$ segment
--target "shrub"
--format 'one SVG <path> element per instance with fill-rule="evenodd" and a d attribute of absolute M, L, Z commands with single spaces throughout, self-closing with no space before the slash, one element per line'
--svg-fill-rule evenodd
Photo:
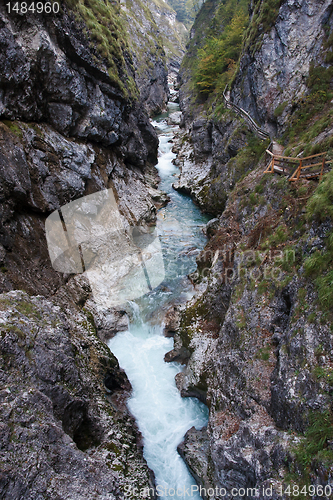
<path fill-rule="evenodd" d="M 305 433 L 305 440 L 296 448 L 295 453 L 297 461 L 303 469 L 303 474 L 309 475 L 310 468 L 314 461 L 322 461 L 328 463 L 332 463 L 333 459 L 333 451 L 328 448 L 328 444 L 333 438 L 333 414 L 328 410 L 322 413 L 312 412 L 309 417 L 310 424 L 308 429 Z"/>
<path fill-rule="evenodd" d="M 217 87 L 222 88 L 232 79 L 236 68 L 236 64 L 240 55 L 243 40 L 243 36 L 248 20 L 248 16 L 246 11 L 245 2 L 241 2 L 236 8 L 231 0 L 229 0 L 223 6 L 224 18 L 221 19 L 224 26 L 222 34 L 210 37 L 207 41 L 204 47 L 198 50 L 198 61 L 194 73 L 194 77 L 197 88 L 201 93 L 209 93 Z"/>

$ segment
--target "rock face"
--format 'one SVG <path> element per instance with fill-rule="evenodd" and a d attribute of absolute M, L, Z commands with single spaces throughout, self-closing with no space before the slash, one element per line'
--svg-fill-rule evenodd
<path fill-rule="evenodd" d="M 14 16 L 8 19 L 3 8 L 1 14 L 1 41 L 3 48 L 1 55 L 1 114 L 3 121 L 0 128 L 1 142 L 0 160 L 1 192 L 1 221 L 0 240 L 7 256 L 2 258 L 1 289 L 23 288 L 28 292 L 47 294 L 54 291 L 63 281 L 62 277 L 51 269 L 46 249 L 43 225 L 47 214 L 74 199 L 111 186 L 117 194 L 124 219 L 132 224 L 140 221 L 148 223 L 154 221 L 156 208 L 148 190 L 157 188 L 158 178 L 152 164 L 156 163 L 158 141 L 157 136 L 139 102 L 126 96 L 126 92 L 117 87 L 100 60 L 96 58 L 94 45 L 83 37 L 79 24 L 73 23 L 73 11 L 65 11 L 61 17 L 47 18 L 27 16 L 25 22 Z M 125 63 L 122 69 L 124 74 L 131 74 Z M 158 191 L 153 194 L 158 198 Z"/>
<path fill-rule="evenodd" d="M 125 487 L 148 487 L 151 483 L 150 473 L 142 456 L 140 445 L 140 436 L 122 401 L 131 388 L 126 376 L 109 350 L 96 336 L 96 330 L 90 316 L 75 308 L 74 304 L 59 305 L 40 296 L 32 297 L 19 290 L 0 295 L 0 313 L 1 443 L 1 462 L 0 485 L 1 499 L 69 498 L 73 500 L 91 498 L 109 499 L 124 498 Z"/>
<path fill-rule="evenodd" d="M 141 102 L 151 116 L 165 111 L 169 96 L 169 88 L 168 83 L 175 83 L 185 49 L 185 41 L 187 33 L 186 27 L 177 21 L 175 11 L 163 0 L 150 0 L 143 2 L 139 0 L 121 2 L 121 13 L 124 18 L 129 34 L 129 40 L 135 71 L 135 80 L 139 89 Z"/>
<path fill-rule="evenodd" d="M 259 39 L 259 49 L 253 49 L 253 43 L 249 46 L 241 58 L 239 71 L 232 87 L 231 96 L 234 102 L 250 113 L 253 118 L 266 127 L 268 132 L 281 133 L 285 128 L 292 107 L 292 103 L 308 92 L 306 82 L 309 75 L 311 65 L 325 63 L 323 46 L 325 42 L 326 32 L 330 32 L 332 28 L 332 3 L 328 0 L 317 1 L 305 0 L 298 1 L 287 0 L 282 2 L 277 16 L 272 28 Z M 284 105 L 282 113 L 278 116 L 274 112 L 279 105 Z"/>
<path fill-rule="evenodd" d="M 82 34 L 83 22 L 74 21 L 73 11 L 65 11 L 63 15 L 44 19 L 36 16 L 29 17 L 22 23 L 19 16 L 8 17 L 3 6 L 1 14 L 1 43 L 2 47 L 0 65 L 2 69 L 1 80 L 1 119 L 43 122 L 47 122 L 63 135 L 92 141 L 108 146 L 119 145 L 124 154 L 124 160 L 142 163 L 155 158 L 157 143 L 156 137 L 145 115 L 137 102 L 126 99 L 117 79 L 108 69 L 102 58 L 97 59 L 95 46 Z M 124 63 L 121 74 L 124 79 L 131 79 L 131 68 Z M 128 148 L 133 158 L 125 157 Z"/>
<path fill-rule="evenodd" d="M 155 222 L 156 208 L 167 201 L 167 197 L 157 189 L 158 177 L 156 169 L 158 139 L 142 103 L 151 82 L 140 93 L 134 79 L 135 62 L 124 29 L 119 22 L 120 2 L 76 4 L 68 0 L 62 4 L 60 13 L 53 16 L 8 14 L 4 5 L 0 6 L 0 289 L 3 293 L 0 298 L 0 347 L 1 447 L 0 497 L 6 499 L 32 499 L 47 498 L 68 499 L 98 498 L 103 499 L 124 498 L 125 487 L 148 487 L 153 485 L 153 478 L 143 457 L 139 434 L 132 418 L 126 411 L 125 401 L 131 390 L 130 384 L 114 357 L 103 343 L 117 332 L 127 328 L 128 318 L 121 308 L 103 311 L 96 307 L 89 284 L 83 275 L 60 274 L 52 268 L 47 249 L 45 234 L 45 220 L 53 211 L 74 200 L 104 189 L 112 189 L 125 227 L 136 225 L 149 226 Z M 164 68 L 164 55 L 162 50 L 152 61 L 161 87 L 162 104 L 166 96 L 166 72 Z"/>
<path fill-rule="evenodd" d="M 177 163 L 181 171 L 179 178 L 173 185 L 175 189 L 190 194 L 204 211 L 215 215 L 221 213 L 224 209 L 228 194 L 238 181 L 245 173 L 253 168 L 267 145 L 267 143 L 256 138 L 246 125 L 232 112 L 226 112 L 221 119 L 209 120 L 204 114 L 200 114 L 179 136 L 173 149 L 178 154 Z M 255 144 L 256 150 L 251 149 Z"/>
<path fill-rule="evenodd" d="M 185 48 L 188 32 L 186 27 L 176 19 L 176 13 L 166 0 L 148 0 L 148 6 L 158 26 L 166 55 L 166 61 L 168 72 L 169 81 L 173 82 L 176 80 L 182 59 L 185 53 Z"/>
<path fill-rule="evenodd" d="M 174 339 L 174 349 L 165 356 L 168 361 L 179 360 L 187 365 L 175 379 L 182 396 L 196 396 L 209 406 L 209 422 L 206 430 L 189 430 L 179 450 L 199 484 L 208 491 L 206 498 L 242 498 L 231 490 L 243 488 L 245 498 L 278 498 L 278 488 L 291 482 L 325 486 L 333 484 L 332 424 L 332 316 L 320 300 L 319 281 L 309 269 L 309 258 L 326 251 L 330 256 L 331 219 L 322 215 L 320 223 L 307 213 L 306 204 L 317 186 L 314 182 L 305 180 L 292 184 L 285 178 L 265 174 L 264 144 L 254 138 L 231 112 L 218 109 L 220 102 L 215 102 L 209 116 L 202 101 L 194 92 L 191 80 L 194 57 L 208 34 L 220 1 L 206 0 L 191 31 L 189 49 L 181 69 L 180 105 L 183 112 L 183 133 L 175 147 L 182 173 L 174 188 L 190 193 L 203 209 L 217 216 L 206 227 L 209 240 L 205 249 L 197 258 L 197 272 L 190 275 L 197 289 L 196 296 L 180 311 Z M 292 1 L 282 1 L 268 29 L 264 24 L 260 9 L 272 7 L 265 2 L 251 2 L 251 20 L 255 35 L 241 56 L 239 69 L 232 84 L 231 99 L 248 112 L 273 135 L 284 131 L 296 100 L 310 92 L 306 84 L 314 65 L 330 66 L 327 56 L 332 25 L 332 2 Z M 325 278 L 331 273 L 332 261 L 328 257 L 323 271 Z M 330 134 L 330 121 L 326 115 L 327 121 L 323 134 Z M 298 29 L 301 25 L 310 27 L 299 35 Z"/>
<path fill-rule="evenodd" d="M 168 86 L 166 60 L 162 37 L 160 34 L 158 25 L 151 11 L 139 0 L 128 2 L 121 3 L 122 14 L 126 21 L 126 26 L 129 32 L 129 36 L 135 71 L 135 80 L 139 89 L 141 101 L 143 105 L 150 115 L 158 114 L 165 110 L 168 99 L 169 91 Z"/>
<path fill-rule="evenodd" d="M 179 450 L 204 488 L 226 488 L 226 498 L 232 497 L 231 488 L 256 488 L 262 492 L 263 487 L 273 485 L 273 498 L 278 498 L 277 492 L 295 462 L 294 449 L 301 440 L 301 435 L 308 426 L 314 411 L 321 415 L 331 408 L 330 368 L 332 361 L 332 334 L 330 322 L 320 310 L 315 301 L 316 294 L 313 282 L 307 278 L 302 264 L 311 253 L 325 244 L 325 238 L 332 229 L 331 223 L 303 227 L 302 236 L 294 230 L 296 221 L 304 220 L 302 197 L 298 190 L 315 188 L 308 183 L 291 191 L 286 181 L 285 187 L 281 190 L 281 180 L 264 178 L 262 165 L 239 183 L 231 195 L 218 225 L 198 260 L 197 287 L 198 293 L 181 313 L 175 340 L 174 359 L 182 355 L 185 347 L 189 353 L 186 370 L 176 380 L 182 396 L 195 396 L 208 404 L 210 412 L 208 428 L 201 431 L 190 430 Z M 318 473 L 313 461 L 312 477 L 313 484 L 333 484 L 332 462 L 328 461 L 320 465 L 322 472 Z M 292 235 L 287 247 L 274 239 L 274 227 L 287 227 Z M 264 196 L 253 204 L 246 200 L 246 192 L 254 190 L 260 183 L 265 185 Z M 296 199 L 287 221 L 281 207 L 292 194 Z"/>
<path fill-rule="evenodd" d="M 197 96 L 193 88 L 193 69 L 198 51 L 205 43 L 206 38 L 210 36 L 211 27 L 216 24 L 216 15 L 220 4 L 219 0 L 210 0 L 204 3 L 191 30 L 187 53 L 183 60 L 179 75 L 180 82 L 179 101 L 183 117 L 181 124 L 182 130 L 173 150 L 178 154 L 176 162 L 181 171 L 179 180 L 174 183 L 174 188 L 187 193 L 191 195 L 203 210 L 214 215 L 220 214 L 224 209 L 228 194 L 242 176 L 248 171 L 255 167 L 262 153 L 269 144 L 256 137 L 246 124 L 232 111 L 224 109 L 221 113 L 209 114 L 201 98 Z"/>

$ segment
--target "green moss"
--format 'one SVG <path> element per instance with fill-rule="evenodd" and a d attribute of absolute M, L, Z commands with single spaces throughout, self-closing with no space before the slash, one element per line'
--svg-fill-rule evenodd
<path fill-rule="evenodd" d="M 116 454 L 117 456 L 121 455 L 121 451 L 120 450 L 116 445 L 114 442 L 110 442 L 104 445 L 105 449 L 106 449 L 111 452 Z"/>
<path fill-rule="evenodd" d="M 0 310 L 5 311 L 9 309 L 12 305 L 12 302 L 8 299 L 4 298 L 0 298 Z"/>
<path fill-rule="evenodd" d="M 182 312 L 180 322 L 180 326 L 179 330 L 183 346 L 190 350 L 190 343 L 198 327 L 198 322 L 203 319 L 207 319 L 211 312 L 209 307 L 205 302 L 204 298 L 199 298 L 194 304 L 187 308 Z"/>
<path fill-rule="evenodd" d="M 232 180 L 234 184 L 237 182 L 242 180 L 249 171 L 256 167 L 260 160 L 260 159 L 268 145 L 267 141 L 263 141 L 257 138 L 254 134 L 247 131 L 247 145 L 241 149 L 239 151 L 236 156 L 229 161 L 228 164 L 229 169 L 232 173 Z"/>
<path fill-rule="evenodd" d="M 264 0 L 256 2 L 251 21 L 244 36 L 244 49 L 245 51 L 248 47 L 252 54 L 253 54 L 261 48 L 263 38 L 264 34 L 270 31 L 274 24 L 278 15 L 280 6 L 283 0 Z"/>
<path fill-rule="evenodd" d="M 319 380 L 326 382 L 328 385 L 332 386 L 333 384 L 333 369 L 328 367 L 316 366 L 313 373 L 315 377 Z"/>
<path fill-rule="evenodd" d="M 305 433 L 305 437 L 299 445 L 294 448 L 295 455 L 297 464 L 300 468 L 301 476 L 302 481 L 311 484 L 311 477 L 313 473 L 320 464 L 330 466 L 333 462 L 333 450 L 328 447 L 333 438 L 333 414 L 328 410 L 322 412 L 311 412 L 309 416 L 309 427 Z M 298 483 L 300 478 L 298 472 L 295 468 L 295 463 L 291 470 L 293 479 Z"/>
<path fill-rule="evenodd" d="M 274 112 L 274 116 L 277 117 L 281 116 L 284 110 L 288 104 L 288 101 L 286 101 L 277 106 L 277 107 Z"/>
<path fill-rule="evenodd" d="M 269 346 L 265 346 L 265 347 L 259 349 L 256 354 L 255 357 L 264 361 L 268 361 L 270 356 L 270 348 Z"/>
<path fill-rule="evenodd" d="M 95 60 L 99 65 L 99 60 L 106 65 L 108 74 L 113 84 L 116 86 L 127 96 L 130 90 L 133 92 L 133 87 L 127 65 L 130 60 L 128 50 L 128 39 L 120 15 L 119 5 L 109 0 L 102 1 L 98 0 L 65 0 L 66 6 L 74 13 L 77 23 L 85 24 L 86 28 L 82 30 L 91 43 L 91 47 L 97 51 L 100 56 Z M 125 60 L 126 55 L 127 64 Z"/>
<path fill-rule="evenodd" d="M 241 329 L 243 329 L 245 328 L 247 323 L 245 314 L 243 310 L 242 309 L 238 315 L 238 318 L 236 322 L 237 327 Z"/>
<path fill-rule="evenodd" d="M 28 317 L 31 316 L 37 317 L 37 319 L 42 319 L 42 317 L 38 309 L 33 303 L 23 300 L 15 302 L 15 307 L 18 312 Z"/>
<path fill-rule="evenodd" d="M 93 315 L 88 309 L 84 308 L 82 310 L 86 316 L 87 318 L 87 322 L 84 322 L 84 327 L 96 335 L 97 335 L 97 330 Z"/>
<path fill-rule="evenodd" d="M 19 339 L 23 340 L 26 338 L 26 334 L 19 328 L 15 325 L 9 324 L 5 324 L 0 326 L 1 336 L 4 337 L 7 332 L 11 332 L 17 335 Z"/>
<path fill-rule="evenodd" d="M 317 318 L 317 314 L 315 312 L 311 312 L 313 313 L 310 313 L 307 319 L 307 321 L 311 324 L 315 323 Z"/>
<path fill-rule="evenodd" d="M 3 120 L 3 122 L 11 131 L 13 133 L 18 137 L 21 139 L 23 138 L 23 133 L 21 129 L 16 122 L 8 120 Z"/>

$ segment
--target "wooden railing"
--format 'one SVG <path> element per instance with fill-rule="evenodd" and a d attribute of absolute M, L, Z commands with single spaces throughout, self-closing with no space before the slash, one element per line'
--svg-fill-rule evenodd
<path fill-rule="evenodd" d="M 264 173 L 278 173 L 289 177 L 289 181 L 293 182 L 298 180 L 301 178 L 312 179 L 317 178 L 321 179 L 327 168 L 326 161 L 326 152 L 302 158 L 284 157 L 286 156 L 277 155 L 272 152 L 274 143 L 272 141 L 266 151 L 266 166 L 268 164 Z M 260 138 L 266 140 L 271 136 L 259 126 L 246 111 L 230 101 L 226 96 L 228 86 L 227 84 L 222 95 L 226 107 L 234 111 L 245 120 L 250 127 Z M 267 160 L 267 154 L 269 157 L 269 163 Z"/>
<path fill-rule="evenodd" d="M 260 127 L 259 126 L 246 111 L 237 105 L 228 100 L 225 94 L 228 86 L 226 86 L 223 93 L 223 99 L 227 108 L 232 109 L 240 116 L 245 119 L 245 120 L 250 127 L 261 139 L 265 140 L 269 138 L 269 134 Z"/>
<path fill-rule="evenodd" d="M 266 150 L 266 153 L 271 157 L 269 163 L 264 173 L 276 173 L 288 176 L 291 182 L 297 181 L 301 178 L 312 179 L 317 178 L 321 179 L 326 170 L 326 156 L 327 152 L 325 152 L 306 157 L 300 158 L 287 157 L 273 154 L 270 150 Z"/>

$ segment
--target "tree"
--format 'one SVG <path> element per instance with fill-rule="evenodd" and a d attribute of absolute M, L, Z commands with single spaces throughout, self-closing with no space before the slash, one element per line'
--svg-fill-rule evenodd
<path fill-rule="evenodd" d="M 212 37 L 208 39 L 204 47 L 198 50 L 198 61 L 195 73 L 195 79 L 196 85 L 201 93 L 209 93 L 215 89 L 218 85 L 220 88 L 230 81 L 234 73 L 241 50 L 244 30 L 245 30 L 247 21 L 247 16 L 242 10 L 238 10 L 233 16 L 230 23 L 224 29 L 220 37 Z"/>

